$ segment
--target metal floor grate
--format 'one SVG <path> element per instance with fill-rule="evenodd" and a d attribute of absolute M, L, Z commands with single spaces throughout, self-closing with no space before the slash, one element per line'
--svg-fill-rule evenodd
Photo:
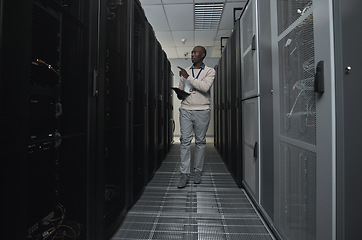
<path fill-rule="evenodd" d="M 130 209 L 122 224 L 113 236 L 112 240 L 130 239 L 138 240 L 143 239 L 174 240 L 259 240 L 270 240 L 275 239 L 263 221 L 243 189 L 238 188 L 212 143 L 207 143 L 203 175 L 201 184 L 194 184 L 192 174 L 190 178 L 190 182 L 186 188 L 178 190 L 177 185 L 180 177 L 179 170 L 179 143 L 175 143 L 170 152 L 136 204 Z"/>

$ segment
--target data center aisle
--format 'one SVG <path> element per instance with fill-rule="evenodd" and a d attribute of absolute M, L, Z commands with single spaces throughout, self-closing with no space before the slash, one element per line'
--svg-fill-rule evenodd
<path fill-rule="evenodd" d="M 122 239 L 165 239 L 170 240 L 174 239 L 191 240 L 238 240 L 242 239 L 249 240 L 269 240 L 274 238 L 250 201 L 243 189 L 238 188 L 212 143 L 207 144 L 202 183 L 197 185 L 193 183 L 193 175 L 185 189 L 177 189 L 179 177 L 179 143 L 175 143 L 171 148 L 170 152 L 136 204 L 131 208 L 122 224 L 111 239 L 115 240 Z"/>

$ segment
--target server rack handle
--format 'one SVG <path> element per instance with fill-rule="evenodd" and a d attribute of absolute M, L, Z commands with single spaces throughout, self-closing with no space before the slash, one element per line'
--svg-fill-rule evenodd
<path fill-rule="evenodd" d="M 258 154 L 258 142 L 255 142 L 253 151 L 253 155 L 255 159 L 257 158 Z"/>
<path fill-rule="evenodd" d="M 316 72 L 314 78 L 314 91 L 317 93 L 324 93 L 324 61 L 319 61 L 316 67 Z"/>
<path fill-rule="evenodd" d="M 253 35 L 251 46 L 252 46 L 252 50 L 255 51 L 257 49 L 256 46 L 256 35 Z"/>

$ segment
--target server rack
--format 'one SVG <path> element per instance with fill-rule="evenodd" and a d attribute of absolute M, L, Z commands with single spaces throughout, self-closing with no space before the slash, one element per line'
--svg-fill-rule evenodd
<path fill-rule="evenodd" d="M 358 16 L 358 1 L 328 1 L 324 0 L 304 1 L 259 1 L 248 1 L 248 6 L 258 6 L 252 11 L 244 10 L 240 28 L 242 35 L 242 77 L 243 107 L 242 118 L 244 143 L 255 141 L 255 137 L 260 136 L 259 157 L 259 176 L 243 176 L 244 184 L 256 205 L 280 239 L 344 239 L 358 236 L 362 229 L 357 225 L 361 194 L 355 191 L 356 182 L 360 179 L 358 155 L 359 121 L 361 113 L 355 105 L 359 98 L 360 84 L 358 80 L 360 70 L 353 67 L 360 65 L 360 56 L 357 50 L 360 43 L 360 29 L 355 29 L 352 16 Z M 223 85 L 218 83 L 224 79 L 221 66 L 225 61 L 223 55 L 219 63 L 214 95 L 217 102 L 222 103 Z M 223 152 L 222 142 L 224 132 L 218 129 L 225 129 L 224 116 L 216 118 L 216 145 L 219 152 Z M 250 40 L 256 34 L 255 48 L 260 60 L 255 63 L 249 55 Z M 255 77 L 254 70 L 258 68 L 258 82 L 247 82 L 247 74 Z M 251 26 L 254 20 L 246 20 L 251 12 L 256 15 L 257 32 Z M 249 150 L 243 152 L 245 164 L 248 156 L 254 154 Z M 252 188 L 259 191 L 259 197 Z M 248 28 L 252 30 L 249 35 Z"/>
<path fill-rule="evenodd" d="M 24 3 L 23 8 L 19 9 L 14 8 L 15 3 L 1 1 L 1 48 L 1 71 L 0 100 L 1 106 L 0 110 L 1 128 L 2 135 L 1 140 L 1 158 L 5 168 L 5 172 L 13 174 L 4 174 L 2 179 L 3 183 L 10 182 L 13 184 L 3 184 L 5 194 L 14 197 L 10 198 L 4 198 L 4 219 L 7 227 L 10 232 L 5 231 L 5 236 L 8 238 L 22 239 L 26 238 L 29 225 L 27 221 L 26 206 L 26 192 L 28 188 L 26 184 L 28 168 L 27 153 L 24 149 L 27 145 L 28 139 L 28 133 L 29 111 L 28 107 L 30 82 L 29 79 L 31 63 L 30 63 L 31 23 L 24 19 L 31 20 L 31 2 Z M 16 228 L 9 223 L 18 219 Z M 24 17 L 20 20 L 14 16 L 19 13 Z M 18 30 L 18 38 L 10 38 L 10 36 L 15 36 Z M 22 66 L 22 71 L 16 71 L 18 66 Z M 23 231 L 15 231 L 18 226 Z M 17 62 L 17 67 L 12 63 Z M 20 39 L 24 39 L 23 43 Z M 12 160 L 17 158 L 17 161 Z"/>
<path fill-rule="evenodd" d="M 217 71 L 217 79 L 216 86 L 218 86 L 214 88 L 216 92 L 217 96 L 217 128 L 218 126 L 217 133 L 217 148 L 221 156 L 222 154 L 222 111 L 221 92 L 221 83 L 222 79 L 221 75 L 222 65 L 222 60 L 220 59 L 218 64 Z"/>
<path fill-rule="evenodd" d="M 220 59 L 215 67 L 215 74 L 214 85 L 215 87 L 213 88 L 214 104 L 214 113 L 215 111 L 214 118 L 214 145 L 218 151 L 219 149 L 219 135 L 220 137 L 219 130 L 219 113 L 220 111 L 219 96 L 218 92 L 219 88 L 219 77 Z"/>
<path fill-rule="evenodd" d="M 223 159 L 227 166 L 228 161 L 227 150 L 228 142 L 228 138 L 227 131 L 228 127 L 227 108 L 227 54 L 226 56 L 227 51 L 226 50 L 227 46 L 226 45 L 222 54 L 222 65 L 221 76 L 223 80 L 223 81 L 220 82 L 221 87 L 220 92 L 221 90 L 221 107 L 222 105 L 221 114 L 222 121 L 221 124 L 222 127 L 221 132 L 221 155 Z"/>
<path fill-rule="evenodd" d="M 173 118 L 173 108 L 174 110 L 173 103 L 173 92 L 171 89 L 172 85 L 174 81 L 174 75 L 171 69 L 171 64 L 172 63 L 168 62 L 169 75 L 168 86 L 168 129 L 168 149 L 170 149 L 172 147 L 174 135 L 175 126 L 175 122 Z"/>
<path fill-rule="evenodd" d="M 232 55 L 231 53 L 233 49 L 232 40 L 229 38 L 226 46 L 224 50 L 226 55 L 225 56 L 226 65 L 225 66 L 225 79 L 226 84 L 225 89 L 226 93 L 225 97 L 226 111 L 226 134 L 226 139 L 227 143 L 225 147 L 225 158 L 228 169 L 231 170 L 232 160 L 233 162 L 232 149 L 232 144 L 233 146 L 232 137 L 232 125 L 234 121 L 231 118 L 232 114 L 233 116 L 231 105 L 231 100 L 233 96 L 232 96 L 234 89 L 232 89 L 233 85 L 235 82 L 232 78 L 232 66 L 231 61 Z M 231 172 L 232 174 L 233 176 L 233 172 Z"/>
<path fill-rule="evenodd" d="M 109 237 L 123 219 L 132 199 L 131 176 L 131 143 L 130 136 L 132 132 L 131 125 L 131 117 L 130 86 L 134 73 L 130 70 L 133 65 L 130 55 L 132 54 L 131 45 L 133 33 L 130 32 L 135 28 L 132 26 L 133 6 L 131 2 L 125 1 L 121 4 L 115 1 L 110 0 L 102 3 L 101 7 L 98 11 L 102 13 L 99 25 L 98 34 L 98 51 L 96 73 L 93 94 L 97 101 L 97 116 L 95 116 L 98 130 L 96 134 L 98 151 L 96 169 L 98 180 L 95 184 L 98 186 L 96 193 L 103 197 L 98 197 L 96 202 L 97 208 L 96 220 L 98 225 L 96 234 L 96 238 L 101 239 Z"/>
<path fill-rule="evenodd" d="M 126 213 L 141 193 L 170 147 L 172 141 L 171 114 L 172 101 L 166 87 L 158 91 L 160 73 L 167 87 L 172 78 L 170 64 L 155 37 L 152 28 L 147 21 L 138 1 L 121 1 L 113 0 L 103 1 L 34 0 L 18 2 L 0 1 L 0 48 L 1 74 L 0 89 L 1 153 L 7 175 L 4 189 L 4 193 L 12 197 L 5 198 L 3 215 L 6 221 L 5 239 L 37 239 L 40 235 L 54 238 L 93 239 L 107 239 L 120 224 Z M 158 133 L 169 124 L 166 134 Z M 158 119 L 158 112 L 163 112 L 162 118 Z M 159 158 L 159 150 L 165 151 Z M 163 138 L 160 142 L 159 135 Z"/>
<path fill-rule="evenodd" d="M 132 22 L 134 24 L 132 40 L 132 53 L 131 60 L 133 64 L 131 68 L 133 69 L 133 75 L 131 85 L 131 90 L 132 94 L 131 99 L 131 110 L 132 112 L 130 121 L 132 126 L 131 138 L 132 146 L 131 145 L 132 153 L 132 164 L 131 166 L 133 174 L 131 183 L 132 187 L 133 195 L 131 202 L 135 202 L 142 192 L 147 182 L 147 171 L 146 167 L 147 160 L 146 143 L 147 133 L 146 129 L 147 117 L 147 106 L 146 101 L 147 97 L 146 80 L 146 73 L 145 68 L 147 64 L 146 43 L 146 18 L 142 8 L 138 2 L 134 2 Z"/>
<path fill-rule="evenodd" d="M 157 53 L 159 65 L 158 69 L 158 73 L 156 81 L 158 81 L 157 102 L 158 123 L 157 127 L 158 131 L 157 137 L 158 135 L 158 152 L 157 169 L 159 168 L 164 157 L 164 149 L 165 145 L 164 140 L 164 123 L 165 113 L 163 108 L 164 96 L 165 81 L 164 77 L 165 67 L 164 53 L 161 46 L 159 42 L 157 42 Z"/>
<path fill-rule="evenodd" d="M 149 86 L 148 96 L 149 108 L 149 117 L 148 115 L 149 123 L 148 135 L 149 143 L 149 156 L 148 169 L 149 181 L 153 177 L 155 172 L 157 168 L 158 156 L 158 116 L 157 107 L 158 99 L 157 101 L 158 87 L 158 67 L 159 61 L 158 63 L 157 39 L 155 38 L 154 31 L 150 25 L 149 32 L 149 73 L 148 71 L 149 78 L 148 82 Z"/>
<path fill-rule="evenodd" d="M 241 124 L 242 120 L 241 95 L 241 70 L 240 66 L 241 60 L 240 53 L 240 21 L 239 19 L 235 21 L 234 28 L 230 41 L 233 51 L 231 51 L 231 62 L 230 60 L 231 68 L 232 81 L 231 86 L 232 96 L 230 100 L 231 102 L 231 109 L 232 129 L 231 133 L 232 137 L 232 146 L 231 150 L 232 154 L 232 164 L 231 171 L 233 171 L 233 175 L 235 180 L 240 188 L 242 184 L 242 143 L 242 128 Z"/>
<path fill-rule="evenodd" d="M 229 92 L 228 96 L 229 96 L 228 103 L 230 110 L 228 115 L 229 117 L 229 157 L 230 161 L 229 165 L 229 169 L 236 182 L 240 185 L 241 184 L 240 173 L 240 166 L 238 167 L 239 160 L 238 154 L 238 150 L 241 145 L 239 140 L 240 136 L 240 127 L 238 121 L 240 120 L 238 114 L 240 113 L 239 109 L 240 101 L 239 94 L 240 88 L 240 80 L 238 72 L 240 68 L 237 64 L 239 63 L 238 59 L 239 55 L 237 50 L 238 50 L 239 31 L 237 26 L 229 38 L 230 50 L 228 53 L 228 63 L 229 81 L 228 79 L 229 87 L 228 85 Z M 238 20 L 235 25 L 238 26 L 239 22 Z"/>
<path fill-rule="evenodd" d="M 217 65 L 214 67 L 215 71 L 216 75 L 215 73 L 214 85 L 215 86 L 213 89 L 214 107 L 213 105 L 214 113 L 214 147 L 215 145 L 216 149 L 219 149 L 219 107 L 219 96 L 218 94 L 219 74 L 220 60 L 219 60 Z"/>
<path fill-rule="evenodd" d="M 164 141 L 163 157 L 164 155 L 165 157 L 168 152 L 169 148 L 168 136 L 169 130 L 168 132 L 169 124 L 169 120 L 168 122 L 169 116 L 169 108 L 168 110 L 169 94 L 170 89 L 169 82 L 169 64 L 166 53 L 163 50 L 163 60 L 164 68 L 163 77 L 164 81 L 163 96 L 163 103 L 162 107 L 164 110 L 164 118 L 163 122 L 164 130 L 164 138 L 163 143 Z"/>
<path fill-rule="evenodd" d="M 242 131 L 241 126 L 241 83 L 240 52 L 238 51 L 240 48 L 240 22 L 238 19 L 235 24 L 237 26 L 228 40 L 227 44 L 224 48 L 221 59 L 220 59 L 216 69 L 215 91 L 214 91 L 216 115 L 215 118 L 215 145 L 235 180 L 239 186 L 241 186 L 242 176 L 241 155 L 242 151 L 241 136 Z"/>
<path fill-rule="evenodd" d="M 250 196 L 267 218 L 272 217 L 273 207 L 273 200 L 274 196 L 273 187 L 273 166 L 272 144 L 273 140 L 272 101 L 271 89 L 272 83 L 270 62 L 271 64 L 270 30 L 260 33 L 258 21 L 262 20 L 267 29 L 268 16 L 268 11 L 258 6 L 268 7 L 267 3 L 258 4 L 260 1 L 248 1 L 242 12 L 240 19 L 236 20 L 233 32 L 229 38 L 219 63 L 226 66 L 217 69 L 217 74 L 221 82 L 226 82 L 226 86 L 216 82 L 216 93 L 221 95 L 216 97 L 216 101 L 227 99 L 227 115 L 221 115 L 216 120 L 216 126 L 222 130 L 216 130 L 219 151 L 229 168 L 237 184 L 246 189 Z M 259 34 L 263 35 L 263 41 L 269 41 L 269 45 L 260 42 Z M 260 55 L 263 55 L 263 62 L 260 62 Z M 259 16 L 259 12 L 264 12 L 263 16 Z M 265 203 L 268 214 L 263 207 Z M 222 145 L 227 144 L 228 150 Z M 227 133 L 222 129 L 228 129 Z"/>
<path fill-rule="evenodd" d="M 173 122 L 173 115 L 172 96 L 172 92 L 171 88 L 173 81 L 173 73 L 171 69 L 171 64 L 167 57 L 166 53 L 164 53 L 165 61 L 165 83 L 164 94 L 165 98 L 164 102 L 165 116 L 165 147 L 164 156 L 166 156 L 172 146 L 173 125 L 172 120 Z"/>
<path fill-rule="evenodd" d="M 260 186 L 259 182 L 260 172 L 260 102 L 259 61 L 258 38 L 258 30 L 257 1 L 249 1 L 247 6 L 246 6 L 240 19 L 241 49 L 242 93 L 241 91 L 243 116 L 242 127 L 243 134 L 242 138 L 243 150 L 243 183 L 258 203 L 260 200 Z"/>
<path fill-rule="evenodd" d="M 277 67 L 273 68 L 274 108 L 274 134 L 275 179 L 275 189 L 276 195 L 274 213 L 275 224 L 284 239 L 319 239 L 324 238 L 335 239 L 335 232 L 336 210 L 334 206 L 335 198 L 335 147 L 334 104 L 335 100 L 334 83 L 335 79 L 334 70 L 334 56 L 331 50 L 333 45 L 332 18 L 332 2 L 321 0 L 285 3 L 281 1 L 271 2 L 271 11 L 278 12 L 277 17 L 272 17 L 272 55 Z M 319 77 L 323 71 L 324 78 Z M 324 90 L 320 87 L 324 82 Z"/>
<path fill-rule="evenodd" d="M 88 134 L 87 129 L 87 119 L 88 111 L 87 98 L 89 82 L 87 68 L 88 64 L 89 4 L 77 1 L 70 2 L 66 4 L 51 0 L 47 1 L 26 1 L 20 2 L 2 1 L 3 10 L 1 14 L 2 22 L 2 61 L 5 65 L 1 72 L 1 112 L 2 118 L 1 122 L 3 142 L 1 151 L 4 155 L 6 170 L 10 175 L 18 175 L 12 186 L 7 186 L 5 192 L 14 194 L 5 205 L 9 212 L 5 214 L 11 224 L 11 217 L 16 217 L 16 231 L 8 231 L 13 239 L 35 239 L 37 235 L 45 232 L 61 235 L 71 230 L 60 229 L 60 221 L 66 223 L 71 219 L 75 222 L 70 226 L 78 236 L 82 232 L 87 232 L 87 180 L 88 169 L 78 167 L 86 164 Z M 79 101 L 76 106 L 71 105 L 73 101 Z M 21 206 L 19 213 L 14 210 Z M 72 58 L 72 64 L 67 63 Z M 10 159 L 16 160 L 13 164 Z M 18 96 L 14 100 L 12 96 Z"/>

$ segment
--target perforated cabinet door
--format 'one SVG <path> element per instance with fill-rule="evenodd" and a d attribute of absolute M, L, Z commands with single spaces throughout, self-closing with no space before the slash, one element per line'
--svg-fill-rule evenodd
<path fill-rule="evenodd" d="M 330 48 L 332 34 L 329 30 L 331 25 L 329 10 L 331 9 L 330 0 L 311 0 L 293 1 L 273 0 L 271 4 L 272 32 L 274 108 L 274 139 L 275 177 L 275 224 L 284 239 L 310 240 L 315 239 L 334 239 L 333 227 L 334 211 L 332 207 L 334 199 L 333 192 L 333 170 L 334 162 L 333 147 L 335 135 L 333 125 L 332 104 L 334 96 L 332 92 L 334 81 L 331 63 L 332 56 Z M 318 68 L 324 75 L 324 92 L 316 93 L 315 82 L 315 76 Z"/>
<path fill-rule="evenodd" d="M 259 134 L 259 108 L 260 100 L 257 96 L 257 98 L 252 98 L 242 102 L 243 122 L 242 120 L 243 128 L 243 169 L 243 181 L 249 191 L 254 194 L 254 198 L 259 202 L 259 147 L 260 143 Z"/>
<path fill-rule="evenodd" d="M 259 75 L 258 73 L 259 69 L 258 44 L 258 37 L 257 14 L 257 1 L 253 0 L 248 3 L 242 16 L 240 20 L 240 39 L 241 63 L 242 95 L 242 99 L 246 99 L 252 97 L 259 96 Z"/>

